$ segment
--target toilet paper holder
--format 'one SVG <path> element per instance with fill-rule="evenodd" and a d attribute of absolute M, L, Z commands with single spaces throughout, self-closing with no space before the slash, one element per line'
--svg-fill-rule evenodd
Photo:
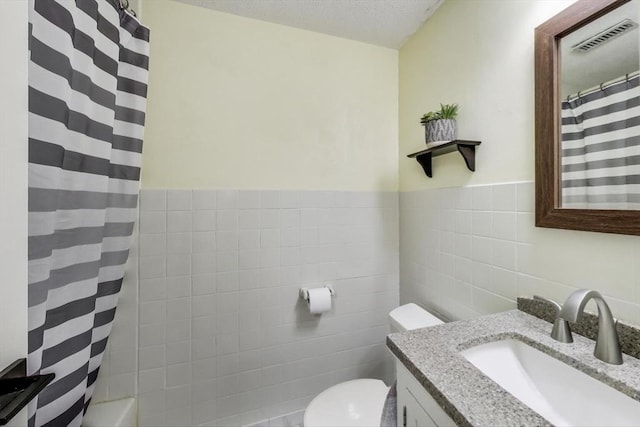
<path fill-rule="evenodd" d="M 300 288 L 299 290 L 299 294 L 300 298 L 301 298 L 308 302 L 309 300 L 309 288 Z M 327 285 L 322 286 L 329 289 L 331 296 L 335 296 L 336 294 L 335 290 L 331 284 L 327 284 Z"/>

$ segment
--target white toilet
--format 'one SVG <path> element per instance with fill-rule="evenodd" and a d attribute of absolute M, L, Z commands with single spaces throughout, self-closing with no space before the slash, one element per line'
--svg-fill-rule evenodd
<path fill-rule="evenodd" d="M 314 398 L 305 410 L 303 423 L 304 427 L 364 427 L 379 426 L 384 404 L 389 389 L 384 382 L 378 379 L 360 379 L 341 383 L 327 389 Z M 396 308 L 389 313 L 391 332 L 407 331 L 442 324 L 441 320 L 415 304 L 411 303 Z"/>

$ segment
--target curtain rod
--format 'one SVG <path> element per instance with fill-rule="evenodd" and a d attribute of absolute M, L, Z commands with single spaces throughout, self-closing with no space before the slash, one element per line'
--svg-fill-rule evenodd
<path fill-rule="evenodd" d="M 611 86 L 624 81 L 628 81 L 640 75 L 640 71 L 635 71 L 619 77 L 600 84 L 586 90 L 580 91 L 578 93 L 567 96 L 566 101 L 569 102 L 595 92 L 603 90 Z"/>

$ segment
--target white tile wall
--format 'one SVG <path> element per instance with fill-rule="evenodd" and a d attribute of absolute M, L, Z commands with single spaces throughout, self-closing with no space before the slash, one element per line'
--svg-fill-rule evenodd
<path fill-rule="evenodd" d="M 138 245 L 138 224 L 136 224 L 133 234 L 129 258 L 126 265 L 125 274 L 115 318 L 95 387 L 92 402 L 100 402 L 114 400 L 137 395 L 138 390 L 137 378 L 138 364 L 138 329 L 132 326 L 137 324 L 139 315 L 138 296 L 139 257 L 140 251 Z M 148 298 L 160 301 L 164 298 L 164 287 L 148 288 L 141 292 Z M 148 306 L 140 307 L 145 323 L 150 321 L 158 314 L 150 311 Z M 145 245 L 148 249 L 153 246 L 148 239 Z M 152 208 L 153 205 L 146 204 L 146 208 Z"/>
<path fill-rule="evenodd" d="M 539 228 L 534 227 L 534 191 L 532 182 L 428 190 L 400 193 L 401 272 L 401 302 L 417 302 L 452 319 L 467 318 L 514 308 L 517 296 L 537 293 L 562 302 L 573 290 L 584 287 L 598 290 L 605 295 L 616 317 L 640 325 L 640 268 L 637 261 L 640 250 L 640 241 L 637 237 Z"/>
<path fill-rule="evenodd" d="M 245 425 L 271 419 L 270 425 L 291 424 L 289 413 L 297 420 L 307 403 L 323 389 L 341 381 L 366 376 L 390 379 L 391 368 L 384 342 L 388 329 L 386 315 L 398 302 L 398 195 L 392 192 L 327 192 L 204 190 L 145 190 L 141 191 L 139 298 L 139 305 L 137 381 L 140 425 Z M 298 297 L 298 288 L 318 286 L 332 282 L 337 290 L 332 311 L 319 317 L 310 315 Z M 103 374 L 112 378 L 113 358 Z M 121 302 L 128 304 L 130 295 L 123 295 Z"/>
<path fill-rule="evenodd" d="M 640 242 L 636 237 L 534 228 L 532 182 L 516 183 L 401 193 L 398 210 L 398 193 L 368 192 L 149 190 L 141 191 L 140 234 L 135 237 L 113 330 L 96 387 L 94 402 L 138 395 L 141 426 L 291 424 L 283 414 L 299 413 L 318 392 L 337 382 L 364 376 L 389 377 L 388 355 L 384 346 L 388 310 L 398 305 L 398 275 L 401 274 L 400 301 L 417 302 L 454 320 L 514 308 L 516 296 L 537 293 L 562 301 L 572 290 L 583 287 L 601 290 L 618 318 L 640 325 Z M 338 291 L 332 312 L 315 319 L 307 313 L 296 292 L 300 286 L 317 286 L 331 281 Z M 398 228 L 400 233 L 401 269 L 398 273 Z"/>

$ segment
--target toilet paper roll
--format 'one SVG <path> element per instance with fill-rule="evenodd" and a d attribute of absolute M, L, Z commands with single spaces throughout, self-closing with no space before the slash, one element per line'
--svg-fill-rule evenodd
<path fill-rule="evenodd" d="M 308 302 L 310 313 L 314 314 L 318 314 L 330 311 L 331 309 L 331 291 L 327 288 L 315 288 L 313 289 L 309 289 L 308 294 Z"/>

